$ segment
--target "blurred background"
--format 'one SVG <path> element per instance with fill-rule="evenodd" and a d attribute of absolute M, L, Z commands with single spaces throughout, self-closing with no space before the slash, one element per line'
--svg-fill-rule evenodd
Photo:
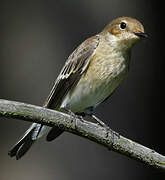
<path fill-rule="evenodd" d="M 46 0 L 23 0 L 2 0 L 0 3 L 0 98 L 29 103 L 41 106 L 49 93 L 54 82 L 65 61 L 72 51 L 83 41 L 87 38 L 97 33 L 110 21 L 114 18 L 121 16 L 130 16 L 138 19 L 144 24 L 146 32 L 150 33 L 150 38 L 139 43 L 133 48 L 130 72 L 127 79 L 110 99 L 96 109 L 96 115 L 108 124 L 113 129 L 123 135 L 150 148 L 154 149 L 160 153 L 165 154 L 165 149 L 163 137 L 163 121 L 161 117 L 161 105 L 163 80 L 163 56 L 161 52 L 162 48 L 163 36 L 160 8 L 156 1 L 143 0 L 85 0 L 81 1 L 71 0 Z M 68 133 L 65 133 L 51 143 L 46 142 L 44 138 L 34 145 L 26 155 L 19 161 L 12 159 L 7 155 L 8 151 L 25 131 L 29 127 L 30 123 L 11 119 L 0 118 L 0 180 L 25 180 L 34 179 L 43 180 L 47 179 L 52 180 L 56 179 L 60 180 L 109 179 L 143 180 L 150 179 L 163 179 L 164 175 L 159 171 L 151 168 L 136 161 L 116 153 L 108 151 L 106 148 L 82 138 Z"/>

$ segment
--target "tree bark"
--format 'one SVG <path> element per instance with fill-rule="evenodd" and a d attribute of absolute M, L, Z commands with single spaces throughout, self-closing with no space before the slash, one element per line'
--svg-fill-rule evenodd
<path fill-rule="evenodd" d="M 114 151 L 129 157 L 139 161 L 152 167 L 160 169 L 165 170 L 165 156 L 162 155 L 156 152 L 152 149 L 150 149 L 133 141 L 122 136 L 118 136 L 116 132 L 107 129 L 97 124 L 88 121 L 82 120 L 76 117 L 71 116 L 67 114 L 37 106 L 23 103 L 5 100 L 0 99 L 0 116 L 33 122 L 34 122 L 49 126 L 51 127 L 56 126 L 64 130 L 86 138 L 91 140 L 106 147 L 110 150 Z"/>

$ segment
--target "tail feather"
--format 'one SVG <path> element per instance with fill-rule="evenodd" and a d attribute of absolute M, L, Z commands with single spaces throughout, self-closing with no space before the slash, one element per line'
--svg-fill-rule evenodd
<path fill-rule="evenodd" d="M 21 158 L 29 149 L 35 140 L 31 137 L 33 137 L 33 135 L 35 128 L 34 126 L 31 126 L 25 133 L 23 137 L 14 145 L 8 153 L 9 156 L 12 157 L 16 156 L 16 158 L 17 160 Z"/>
<path fill-rule="evenodd" d="M 49 132 L 46 138 L 47 141 L 51 141 L 55 139 L 63 133 L 64 131 L 60 129 L 57 127 L 53 127 Z"/>
<path fill-rule="evenodd" d="M 16 158 L 17 160 L 21 158 L 30 148 L 32 145 L 34 141 L 35 140 L 33 140 L 30 138 L 28 138 L 25 143 L 22 144 L 19 148 L 16 154 Z M 29 135 L 28 137 L 30 137 Z"/>
<path fill-rule="evenodd" d="M 44 126 L 40 124 L 34 123 L 30 126 L 30 127 L 25 133 L 21 139 L 14 145 L 8 153 L 8 154 L 10 157 L 14 157 L 15 156 L 17 160 L 21 158 L 21 157 L 25 155 L 25 154 L 30 148 L 35 141 L 36 140 L 43 136 L 43 135 L 49 131 L 49 132 L 46 139 L 48 140 L 46 141 L 51 141 L 56 138 L 63 133 L 63 130 L 62 130 L 57 127 L 49 128 L 51 127 Z"/>

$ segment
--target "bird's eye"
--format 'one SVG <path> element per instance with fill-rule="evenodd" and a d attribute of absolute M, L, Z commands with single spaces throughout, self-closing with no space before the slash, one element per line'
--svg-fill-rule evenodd
<path fill-rule="evenodd" d="M 127 28 L 126 27 L 126 23 L 125 22 L 121 22 L 120 24 L 120 28 L 123 29 Z"/>

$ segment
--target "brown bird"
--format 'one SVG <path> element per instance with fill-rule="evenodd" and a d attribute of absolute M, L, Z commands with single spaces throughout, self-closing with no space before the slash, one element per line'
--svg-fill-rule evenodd
<path fill-rule="evenodd" d="M 121 83 L 126 78 L 129 68 L 131 48 L 142 38 L 147 37 L 142 24 L 138 20 L 128 17 L 121 17 L 113 20 L 98 34 L 86 40 L 79 46 L 75 50 L 68 58 L 65 64 L 56 80 L 51 92 L 46 101 L 44 107 L 61 111 L 70 112 L 80 115 L 89 115 L 96 119 L 101 125 L 106 126 L 103 122 L 93 115 L 93 111 L 97 106 L 108 98 Z M 36 140 L 49 131 L 50 131 L 47 136 L 47 140 L 50 141 L 59 136 L 63 131 L 56 127 L 52 128 L 38 124 L 33 123 L 20 140 L 9 152 L 10 157 L 16 156 L 16 160 L 20 158 L 26 153 L 33 143 Z"/>

